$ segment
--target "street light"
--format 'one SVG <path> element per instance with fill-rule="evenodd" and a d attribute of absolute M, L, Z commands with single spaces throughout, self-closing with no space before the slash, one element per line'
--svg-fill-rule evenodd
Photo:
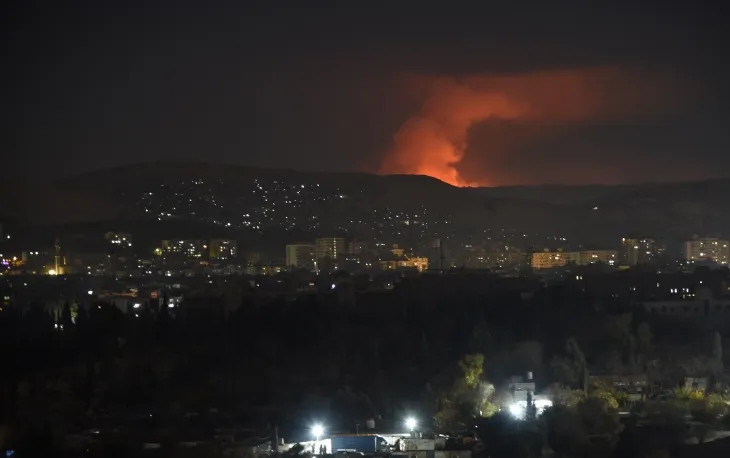
<path fill-rule="evenodd" d="M 526 415 L 526 407 L 524 408 L 518 403 L 514 403 L 509 406 L 509 411 L 514 418 L 519 419 L 523 419 Z"/>
<path fill-rule="evenodd" d="M 324 429 L 322 425 L 320 424 L 314 424 L 311 430 L 312 433 L 315 437 L 317 442 L 319 442 L 320 438 L 323 434 L 324 433 Z"/>
<path fill-rule="evenodd" d="M 407 428 L 412 432 L 417 426 L 417 422 L 415 418 L 411 417 L 407 418 L 405 423 L 406 423 Z"/>

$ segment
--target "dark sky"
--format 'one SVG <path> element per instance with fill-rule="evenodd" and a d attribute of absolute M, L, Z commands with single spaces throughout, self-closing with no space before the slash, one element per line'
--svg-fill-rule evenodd
<path fill-rule="evenodd" d="M 411 82 L 421 76 L 455 77 L 486 74 L 531 74 L 537 71 L 605 66 L 631 69 L 680 79 L 663 97 L 688 99 L 680 107 L 647 117 L 594 119 L 556 126 L 544 120 L 538 123 L 505 121 L 476 123 L 469 131 L 467 152 L 457 168 L 465 178 L 495 184 L 515 184 L 661 181 L 730 176 L 727 38 L 723 30 L 724 7 L 720 3 L 686 2 L 472 2 L 472 7 L 452 2 L 379 2 L 129 1 L 10 1 L 2 5 L 9 50 L 4 59 L 4 169 L 45 178 L 109 166 L 161 159 L 206 160 L 258 166 L 334 171 L 341 170 L 377 171 L 399 128 L 425 102 Z"/>

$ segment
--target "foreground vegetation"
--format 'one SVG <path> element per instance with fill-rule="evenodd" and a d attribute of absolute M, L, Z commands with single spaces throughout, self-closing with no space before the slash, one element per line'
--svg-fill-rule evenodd
<path fill-rule="evenodd" d="M 162 424 L 173 425 L 188 412 L 200 412 L 215 408 L 228 413 L 238 421 L 262 427 L 277 423 L 284 436 L 307 428 L 312 419 L 326 419 L 333 430 L 348 431 L 367 418 L 399 419 L 414 411 L 425 426 L 441 431 L 462 431 L 486 422 L 505 425 L 490 430 L 514 430 L 567 455 L 618 449 L 628 426 L 618 420 L 618 411 L 628 409 L 637 414 L 637 428 L 654 423 L 669 431 L 688 421 L 718 428 L 726 422 L 723 341 L 719 334 L 674 323 L 670 326 L 640 312 L 605 311 L 585 307 L 585 297 L 577 297 L 562 288 L 549 288 L 528 301 L 507 290 L 482 295 L 462 290 L 423 295 L 415 286 L 404 283 L 393 294 L 359 298 L 356 305 L 345 306 L 328 297 L 314 296 L 256 307 L 244 302 L 234 313 L 213 299 L 205 308 L 146 310 L 126 315 L 106 304 L 96 304 L 88 310 L 70 304 L 58 310 L 23 304 L 0 313 L 1 404 L 3 443 L 61 446 L 68 434 L 106 422 L 126 425 L 132 416 L 152 411 Z M 537 419 L 506 422 L 509 377 L 534 372 L 538 390 L 556 394 L 556 406 Z M 604 387 L 585 387 L 586 373 L 646 374 L 651 388 L 640 402 L 631 404 L 624 393 Z M 677 392 L 667 400 L 655 397 L 683 384 L 685 376 L 707 377 L 711 384 L 707 394 Z M 704 438 L 701 427 L 693 426 L 698 438 Z"/>

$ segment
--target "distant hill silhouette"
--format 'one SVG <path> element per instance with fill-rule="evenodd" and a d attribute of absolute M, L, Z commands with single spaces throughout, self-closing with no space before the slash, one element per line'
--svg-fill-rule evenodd
<path fill-rule="evenodd" d="M 91 187 L 112 195 L 118 195 L 128 191 L 130 185 L 145 183 L 175 183 L 184 180 L 202 179 L 235 183 L 241 180 L 259 178 L 287 180 L 293 180 L 337 186 L 344 190 L 371 189 L 382 198 L 404 199 L 419 198 L 438 199 L 472 195 L 468 190 L 455 187 L 431 177 L 420 175 L 395 175 L 383 176 L 353 172 L 302 172 L 289 169 L 271 169 L 200 162 L 162 161 L 124 166 L 84 173 L 62 181 L 58 184 L 63 188 L 86 191 Z"/>
<path fill-rule="evenodd" d="M 269 169 L 200 162 L 163 161 L 97 170 L 45 185 L 20 188 L 14 186 L 4 192 L 0 215 L 33 225 L 143 219 L 147 217 L 138 204 L 141 193 L 164 184 L 174 184 L 197 179 L 225 184 L 225 198 L 232 202 L 245 198 L 248 191 L 244 184 L 257 180 L 293 182 L 339 190 L 350 198 L 326 209 L 313 202 L 309 210 L 330 212 L 322 217 L 346 219 L 349 212 L 368 212 L 388 209 L 418 213 L 419 208 L 428 208 L 430 218 L 437 220 L 449 219 L 461 227 L 469 227 L 476 233 L 482 228 L 540 231 L 585 240 L 613 240 L 623 235 L 648 235 L 681 239 L 692 234 L 727 234 L 730 229 L 730 202 L 726 197 L 730 179 L 683 183 L 659 183 L 617 186 L 523 186 L 492 188 L 457 188 L 428 176 L 408 175 L 382 176 L 362 173 L 304 172 L 285 169 Z"/>
<path fill-rule="evenodd" d="M 351 172 L 303 172 L 286 169 L 268 169 L 197 162 L 173 162 L 147 163 L 101 170 L 82 174 L 60 182 L 61 188 L 83 193 L 93 192 L 116 198 L 151 183 L 160 184 L 171 184 L 183 181 L 199 179 L 224 182 L 231 186 L 231 192 L 236 192 L 236 183 L 253 179 L 286 180 L 337 188 L 347 195 L 363 194 L 358 202 L 348 201 L 348 205 L 381 208 L 417 208 L 425 204 L 433 211 L 447 215 L 462 215 L 467 223 L 498 225 L 512 227 L 535 217 L 535 212 L 542 214 L 547 212 L 560 216 L 565 209 L 561 206 L 516 199 L 490 198 L 473 189 L 455 187 L 429 176 L 417 175 L 379 175 Z"/>

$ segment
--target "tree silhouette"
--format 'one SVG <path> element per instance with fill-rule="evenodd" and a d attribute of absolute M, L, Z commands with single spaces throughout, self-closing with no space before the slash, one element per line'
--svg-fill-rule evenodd
<path fill-rule="evenodd" d="M 724 367 L 723 360 L 723 352 L 722 339 L 719 332 L 715 332 L 713 336 L 712 359 L 713 371 L 716 375 L 722 372 Z"/>
<path fill-rule="evenodd" d="M 66 302 L 64 306 L 62 311 L 60 323 L 64 330 L 70 331 L 74 323 L 73 322 L 72 317 L 71 306 L 69 302 Z"/>

